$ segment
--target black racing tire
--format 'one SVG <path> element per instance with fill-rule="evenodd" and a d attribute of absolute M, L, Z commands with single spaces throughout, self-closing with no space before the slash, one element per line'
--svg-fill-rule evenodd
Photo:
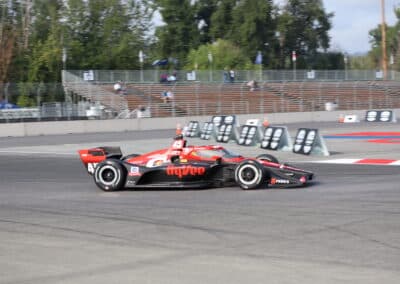
<path fill-rule="evenodd" d="M 261 160 L 266 160 L 266 161 L 279 164 L 279 160 L 274 156 L 269 154 L 261 154 L 256 157 L 256 159 Z"/>
<path fill-rule="evenodd" d="M 260 187 L 261 185 L 265 183 L 265 179 L 266 175 L 264 167 L 258 162 L 254 160 L 245 160 L 236 167 L 234 175 L 236 183 L 244 190 L 256 189 Z"/>
<path fill-rule="evenodd" d="M 114 160 L 106 160 L 97 165 L 94 174 L 94 179 L 95 183 L 98 187 L 104 191 L 115 191 L 120 190 L 123 188 L 126 178 L 126 171 L 122 165 L 118 161 Z"/>

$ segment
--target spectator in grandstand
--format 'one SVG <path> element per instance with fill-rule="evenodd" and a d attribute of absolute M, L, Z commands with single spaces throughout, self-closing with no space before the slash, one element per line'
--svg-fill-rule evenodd
<path fill-rule="evenodd" d="M 174 75 L 169 75 L 167 79 L 167 80 L 169 83 L 173 83 L 176 82 L 176 76 Z"/>
<path fill-rule="evenodd" d="M 163 72 L 160 76 L 160 83 L 167 83 L 168 81 L 168 74 L 164 73 Z"/>
<path fill-rule="evenodd" d="M 223 77 L 223 81 L 224 83 L 228 83 L 229 81 L 229 74 L 226 67 L 225 69 L 224 67 Z"/>
<path fill-rule="evenodd" d="M 161 95 L 161 99 L 162 99 L 165 104 L 166 102 L 166 104 L 171 102 L 174 98 L 174 93 L 172 91 L 168 90 L 169 91 L 163 91 Z"/>
<path fill-rule="evenodd" d="M 114 90 L 118 95 L 119 93 L 122 89 L 122 83 L 123 82 L 119 81 L 115 83 L 114 86 Z"/>
<path fill-rule="evenodd" d="M 259 86 L 258 88 L 258 83 L 254 80 L 249 81 L 246 85 L 250 88 L 249 89 L 251 92 L 257 90 L 258 90 Z"/>
<path fill-rule="evenodd" d="M 169 102 L 173 101 L 174 97 L 174 93 L 173 92 L 169 90 L 167 93 L 167 97 Z"/>
<path fill-rule="evenodd" d="M 139 105 L 137 109 L 136 110 L 136 117 L 139 118 L 149 117 L 151 116 L 150 111 L 147 107 L 143 105 Z"/>
<path fill-rule="evenodd" d="M 178 81 L 178 73 L 175 69 L 173 72 L 173 76 L 174 76 L 176 81 Z"/>
<path fill-rule="evenodd" d="M 164 90 L 161 94 L 161 99 L 162 99 L 164 103 L 168 103 L 169 101 L 168 96 L 168 92 Z"/>
<path fill-rule="evenodd" d="M 232 68 L 229 72 L 229 76 L 231 84 L 232 83 L 234 83 L 235 79 L 235 72 Z"/>
<path fill-rule="evenodd" d="M 122 95 L 126 95 L 126 86 L 122 81 L 118 81 L 115 85 L 114 83 L 114 90 L 116 93 L 117 94 Z"/>

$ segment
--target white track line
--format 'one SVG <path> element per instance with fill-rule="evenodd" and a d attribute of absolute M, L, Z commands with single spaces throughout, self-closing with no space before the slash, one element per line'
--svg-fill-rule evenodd
<path fill-rule="evenodd" d="M 316 163 L 337 164 L 344 164 L 363 165 L 372 165 L 393 166 L 400 166 L 400 160 L 382 159 L 369 158 L 365 158 L 363 159 L 335 159 L 329 160 L 311 161 L 311 163 Z"/>
<path fill-rule="evenodd" d="M 310 161 L 313 163 L 321 163 L 338 164 L 352 164 L 360 160 L 361 159 L 334 159 L 330 160 L 326 160 L 314 161 Z"/>

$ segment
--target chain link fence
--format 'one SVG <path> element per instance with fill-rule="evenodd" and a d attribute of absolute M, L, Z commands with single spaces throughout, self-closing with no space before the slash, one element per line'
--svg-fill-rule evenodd
<path fill-rule="evenodd" d="M 260 82 L 281 81 L 376 81 L 385 80 L 400 80 L 400 74 L 393 70 L 389 70 L 385 79 L 383 72 L 379 70 L 235 70 L 235 82 L 247 82 L 253 80 Z M 68 73 L 72 74 L 81 79 L 86 79 L 89 81 L 100 83 L 114 83 L 120 81 L 127 83 L 158 83 L 166 75 L 174 75 L 179 82 L 191 81 L 215 83 L 226 82 L 226 78 L 224 74 L 230 70 L 179 70 L 181 71 L 171 70 L 155 69 L 153 70 L 68 70 Z"/>
<path fill-rule="evenodd" d="M 86 109 L 90 107 L 88 102 L 84 99 L 77 95 L 71 96 L 65 94 L 63 85 L 60 83 L 8 83 L 0 85 L 0 123 L 30 121 L 62 120 L 81 119 L 86 119 Z"/>

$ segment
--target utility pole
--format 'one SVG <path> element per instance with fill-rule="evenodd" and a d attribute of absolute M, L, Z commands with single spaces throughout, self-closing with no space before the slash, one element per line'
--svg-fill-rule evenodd
<path fill-rule="evenodd" d="M 213 67 L 212 69 L 213 60 L 213 56 L 212 52 L 208 52 L 208 56 L 209 68 L 209 82 L 213 82 L 213 73 L 212 75 L 213 69 L 212 71 Z"/>
<path fill-rule="evenodd" d="M 23 31 L 22 31 L 24 39 L 24 49 L 27 49 L 29 44 L 29 35 L 31 20 L 31 0 L 25 0 L 25 13 L 22 21 L 22 25 Z"/>
<path fill-rule="evenodd" d="M 138 54 L 140 65 L 140 81 L 142 84 L 143 80 L 143 68 L 144 58 L 144 54 L 142 50 L 139 50 L 139 54 Z"/>
<path fill-rule="evenodd" d="M 292 55 L 293 71 L 293 79 L 295 82 L 297 78 L 296 74 L 297 76 L 296 71 L 296 66 L 297 56 L 296 51 L 292 51 Z"/>
<path fill-rule="evenodd" d="M 387 60 L 386 41 L 386 30 L 385 11 L 385 0 L 381 0 L 381 13 L 382 21 L 381 25 L 382 41 L 381 45 L 382 49 L 382 61 L 383 77 L 385 81 L 387 78 Z"/>

